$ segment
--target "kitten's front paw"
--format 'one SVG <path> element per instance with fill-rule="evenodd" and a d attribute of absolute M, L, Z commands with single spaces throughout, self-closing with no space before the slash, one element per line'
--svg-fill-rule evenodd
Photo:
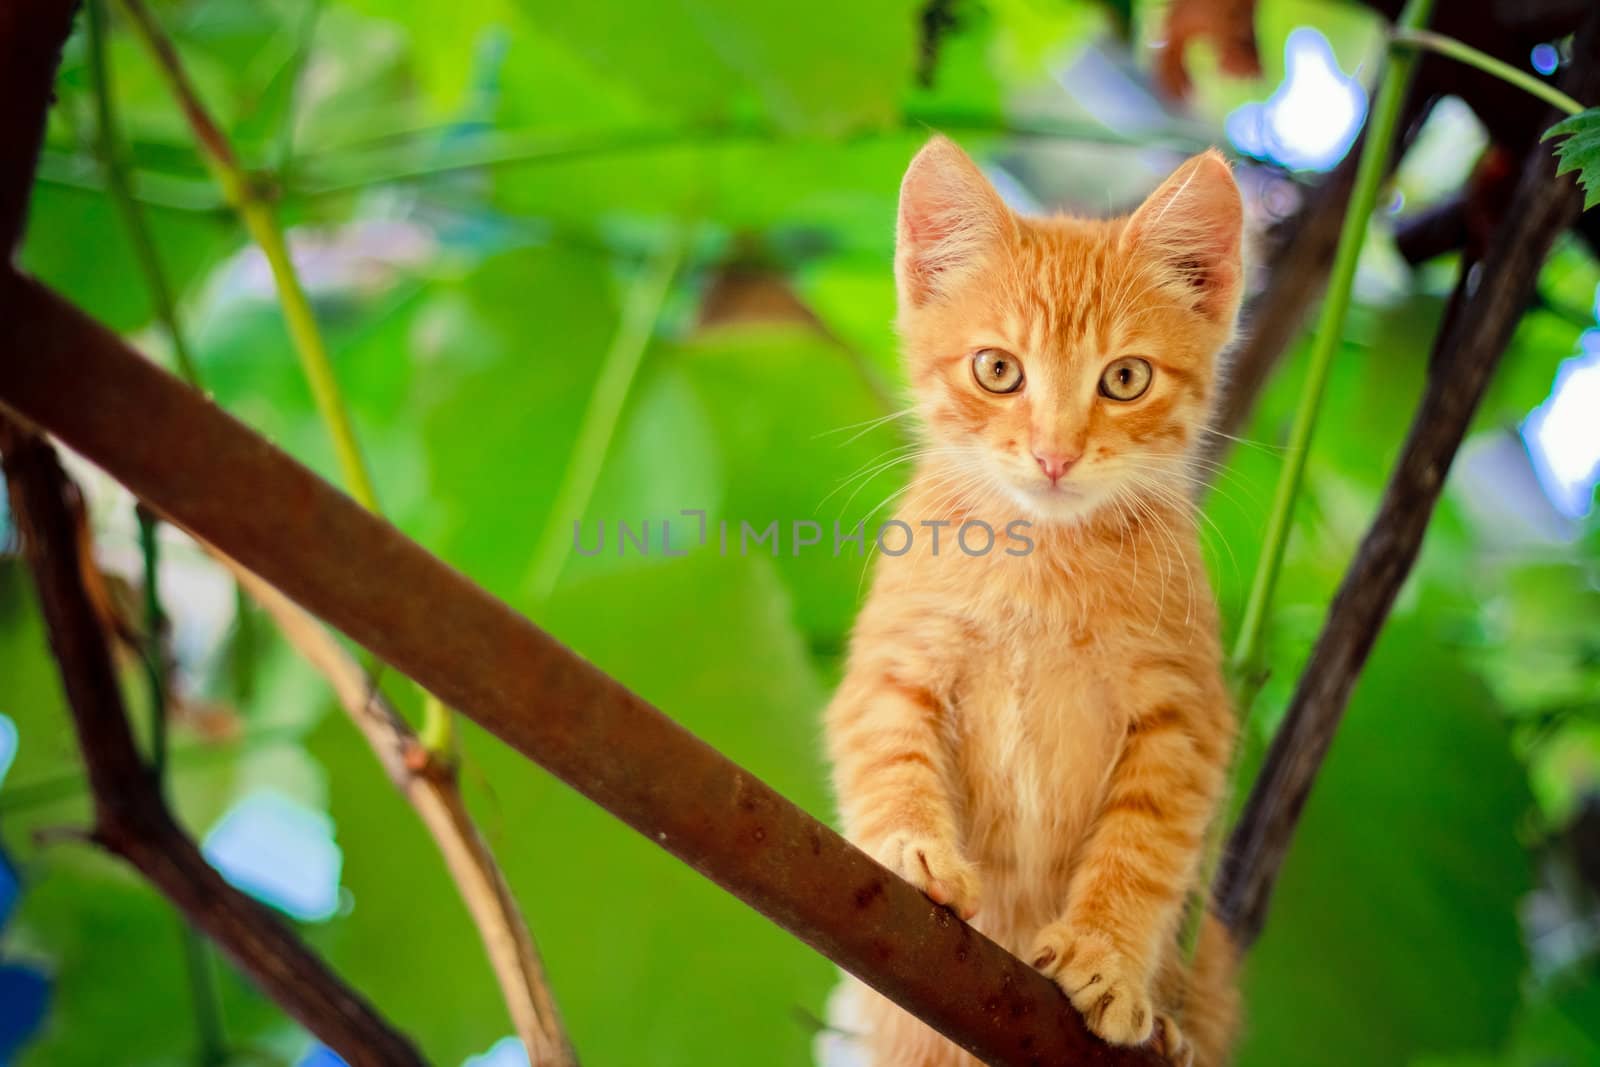
<path fill-rule="evenodd" d="M 977 870 L 953 844 L 933 837 L 909 832 L 900 832 L 892 835 L 876 853 L 878 860 L 923 892 L 936 903 L 952 908 L 965 920 L 971 920 L 977 913 L 980 894 L 980 886 Z"/>
<path fill-rule="evenodd" d="M 1114 1044 L 1127 1045 L 1140 1044 L 1151 1037 L 1154 1021 L 1148 976 L 1112 944 L 1111 940 L 1099 931 L 1089 929 L 1073 932 L 1061 921 L 1044 928 L 1036 938 L 1030 957 L 1035 967 L 1058 983 L 1094 1033 Z"/>

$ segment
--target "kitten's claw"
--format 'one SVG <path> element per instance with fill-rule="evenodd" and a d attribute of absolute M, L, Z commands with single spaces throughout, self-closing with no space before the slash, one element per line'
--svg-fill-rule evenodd
<path fill-rule="evenodd" d="M 890 837 L 878 854 L 880 861 L 923 892 L 936 903 L 951 908 L 965 920 L 971 920 L 977 913 L 980 894 L 980 885 L 976 868 L 964 858 L 955 846 L 936 838 L 910 833 L 897 833 Z"/>
<path fill-rule="evenodd" d="M 1029 957 L 1036 967 L 1059 984 L 1092 1031 L 1112 1044 L 1133 1045 L 1145 1042 L 1153 1034 L 1155 1015 L 1149 993 L 1149 978 L 1102 933 L 1093 929 L 1075 933 L 1059 921 L 1040 931 Z"/>
<path fill-rule="evenodd" d="M 1194 1059 L 1194 1050 L 1174 1020 L 1168 1015 L 1158 1014 L 1155 1019 L 1150 1042 L 1151 1047 L 1161 1055 L 1174 1067 L 1193 1067 Z"/>

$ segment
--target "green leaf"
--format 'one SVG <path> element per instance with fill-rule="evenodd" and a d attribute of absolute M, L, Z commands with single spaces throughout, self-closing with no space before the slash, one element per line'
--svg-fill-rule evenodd
<path fill-rule="evenodd" d="M 842 538 L 863 522 L 868 550 L 881 507 L 905 484 L 912 466 L 900 448 L 907 440 L 905 421 L 871 423 L 888 413 L 870 392 L 848 349 L 812 328 L 796 325 L 726 326 L 706 332 L 686 344 L 679 357 L 708 414 L 726 466 L 725 513 L 710 518 L 728 523 L 730 552 L 736 552 L 741 522 L 747 522 L 758 532 L 776 520 L 780 543 L 775 562 L 794 599 L 797 620 L 814 646 L 825 652 L 840 648 L 866 584 L 868 561 L 847 543 L 834 553 L 835 524 Z M 797 553 L 793 547 L 795 523 L 817 523 L 821 542 Z M 769 551 L 750 545 L 750 553 Z"/>
<path fill-rule="evenodd" d="M 798 1067 L 808 1062 L 809 1033 L 791 1020 L 797 1007 L 818 1015 L 837 971 L 813 951 L 464 719 L 465 790 L 539 941 L 562 1012 L 585 1062 L 628 1064 L 763 1064 Z M 816 732 L 823 691 L 790 620 L 785 594 L 767 559 L 727 559 L 705 549 L 686 557 L 560 587 L 539 618 L 556 636 L 798 803 L 819 815 L 827 810 Z M 433 847 L 353 730 L 334 715 L 312 744 L 338 786 L 332 799 L 352 905 L 348 914 L 316 931 L 341 974 L 417 1038 L 431 1063 L 457 1063 L 509 1032 L 510 1025 L 476 935 Z M 714 1023 L 704 1013 L 707 1004 L 719 1005 Z"/>
<path fill-rule="evenodd" d="M 420 413 L 431 483 L 418 523 L 422 540 L 500 596 L 516 598 L 546 523 L 599 367 L 615 328 L 617 313 L 605 259 L 597 255 L 562 248 L 517 251 L 491 259 L 459 282 L 433 292 L 418 313 L 410 341 L 417 367 L 410 409 Z"/>
<path fill-rule="evenodd" d="M 22 266 L 100 320 L 116 329 L 131 330 L 147 325 L 153 318 L 151 300 L 121 220 L 110 198 L 102 193 L 60 187 L 41 182 L 35 184 L 21 258 Z M 237 246 L 238 237 L 230 222 L 213 216 L 148 207 L 146 213 L 158 252 L 175 292 L 180 293 Z"/>
<path fill-rule="evenodd" d="M 841 132 L 862 124 L 883 124 L 893 119 L 899 100 L 912 81 L 918 5 L 904 0 L 875 4 L 844 0 L 819 0 L 803 7 L 741 3 L 736 0 L 673 0 L 660 4 L 624 5 L 613 1 L 588 4 L 530 4 L 522 0 L 540 30 L 567 42 L 591 65 L 666 110 L 695 116 L 730 115 L 754 103 L 786 130 Z"/>
<path fill-rule="evenodd" d="M 1559 161 L 1558 173 L 1577 172 L 1579 181 L 1585 191 L 1585 210 L 1600 204 L 1600 108 L 1591 108 L 1554 125 L 1544 133 L 1542 140 L 1559 139 L 1556 149 Z"/>
<path fill-rule="evenodd" d="M 1499 710 L 1473 675 L 1442 648 L 1438 631 L 1409 621 L 1393 620 L 1362 679 L 1309 804 L 1275 893 L 1267 930 L 1246 964 L 1247 1025 L 1240 1066 L 1291 1063 L 1308 1067 L 1408 1063 L 1417 1058 L 1497 1050 L 1510 1034 L 1526 962 L 1516 915 L 1517 904 L 1529 885 L 1528 863 L 1516 830 L 1531 801 Z"/>

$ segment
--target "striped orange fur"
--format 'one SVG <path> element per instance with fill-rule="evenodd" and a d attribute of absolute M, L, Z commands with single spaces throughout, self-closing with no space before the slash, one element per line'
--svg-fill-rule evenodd
<path fill-rule="evenodd" d="M 1175 1063 L 1221 1064 L 1233 1027 L 1233 963 L 1226 934 L 1208 921 L 1192 966 L 1177 947 L 1185 901 L 1196 891 L 1207 832 L 1221 800 L 1235 726 L 1221 677 L 1216 614 L 1194 530 L 1194 459 L 1216 395 L 1219 356 L 1232 337 L 1240 295 L 1242 206 L 1230 169 L 1215 151 L 1188 160 L 1129 218 L 1023 218 L 1007 208 L 975 165 L 949 141 L 937 137 L 913 160 L 902 188 L 896 262 L 901 334 L 925 443 L 898 517 L 920 533 L 907 553 L 877 559 L 873 588 L 854 631 L 847 672 L 825 718 L 842 821 L 849 836 L 899 874 L 1058 981 L 1093 1030 L 1112 1043 L 1156 1041 Z M 977 1062 L 901 1010 L 862 989 L 868 1044 L 879 1067 L 956 1067 Z M 952 530 L 975 520 L 998 532 L 995 550 L 976 556 L 953 549 Z M 938 553 L 923 523 L 950 521 Z M 1030 551 L 1006 530 L 1024 519 Z"/>

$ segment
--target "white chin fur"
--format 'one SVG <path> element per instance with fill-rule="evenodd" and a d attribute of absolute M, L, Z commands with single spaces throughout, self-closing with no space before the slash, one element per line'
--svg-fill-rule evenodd
<path fill-rule="evenodd" d="M 1091 487 L 1072 485 L 1059 489 L 1036 486 L 1018 486 L 1008 480 L 1004 483 L 1009 496 L 1022 508 L 1027 518 L 1050 522 L 1069 523 L 1082 520 L 1096 510 L 1103 502 L 1104 494 Z"/>

